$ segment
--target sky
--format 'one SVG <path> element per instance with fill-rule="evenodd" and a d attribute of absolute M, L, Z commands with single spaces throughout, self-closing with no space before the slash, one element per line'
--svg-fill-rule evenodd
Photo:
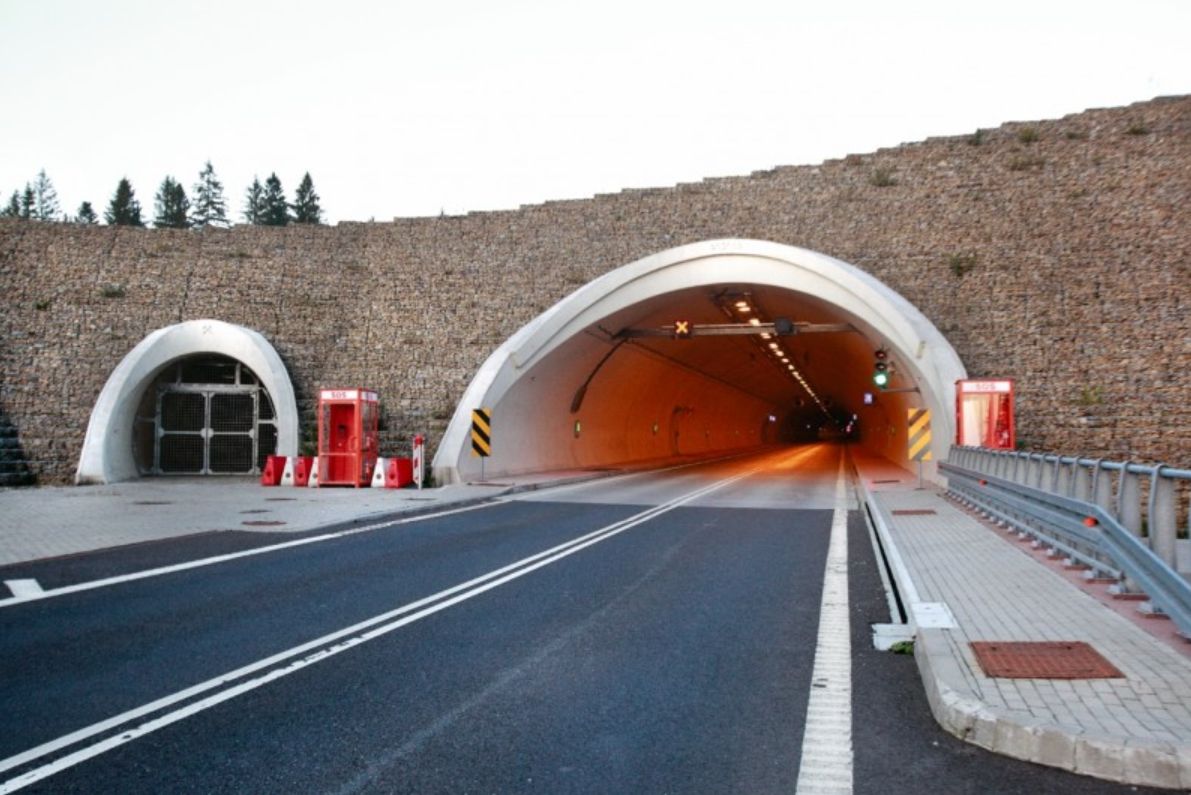
<path fill-rule="evenodd" d="M 786 165 L 810 164 L 940 135 L 961 135 L 1008 121 L 1049 119 L 1084 110 L 1191 92 L 1191 3 L 1187 0 L 1006 0 L 978 3 L 950 0 L 602 1 L 524 0 L 409 2 L 402 0 L 106 0 L 0 0 L 0 195 L 5 199 L 46 170 L 67 213 L 86 199 L 101 216 L 121 178 L 128 177 L 149 221 L 162 178 L 170 175 L 189 190 L 208 159 L 224 186 L 230 217 L 239 223 L 248 184 L 276 172 L 290 199 L 304 173 L 310 172 L 327 221 L 366 221 L 501 209 L 642 187 L 660 187 Z"/>

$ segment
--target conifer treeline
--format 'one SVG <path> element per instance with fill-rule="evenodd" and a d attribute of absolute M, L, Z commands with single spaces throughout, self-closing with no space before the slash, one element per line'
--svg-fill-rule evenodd
<path fill-rule="evenodd" d="M 153 226 L 160 228 L 230 227 L 222 184 L 216 176 L 212 163 L 207 160 L 189 197 L 180 182 L 168 175 L 163 180 L 154 199 Z M 272 172 L 263 185 L 256 176 L 246 192 L 242 214 L 244 223 L 271 226 L 284 226 L 290 223 L 322 224 L 322 211 L 308 171 L 299 185 L 293 203 L 288 203 L 279 178 Z M 0 216 L 45 221 L 96 224 L 100 219 L 89 201 L 83 201 L 74 217 L 62 212 L 52 183 L 43 168 L 32 183 L 27 183 L 22 191 L 14 190 L 8 202 L 0 211 Z M 111 225 L 145 226 L 141 206 L 128 179 L 122 177 L 103 215 L 104 220 Z"/>

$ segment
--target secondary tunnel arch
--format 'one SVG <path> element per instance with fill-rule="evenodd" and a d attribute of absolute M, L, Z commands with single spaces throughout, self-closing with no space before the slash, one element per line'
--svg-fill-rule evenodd
<path fill-rule="evenodd" d="M 954 433 L 954 384 L 967 375 L 959 356 L 935 326 L 901 295 L 857 267 L 818 252 L 765 241 L 733 239 L 706 241 L 666 250 L 621 267 L 576 290 L 515 333 L 483 363 L 458 404 L 432 464 L 439 483 L 477 479 L 481 461 L 471 455 L 471 410 L 482 407 L 492 410 L 492 453 L 485 463 L 486 476 L 615 465 L 746 449 L 843 426 L 855 416 L 855 438 L 875 453 L 905 463 L 907 409 L 924 408 L 932 412 L 934 459 L 942 458 Z M 738 335 L 681 340 L 664 337 L 625 338 L 631 330 L 660 328 L 681 319 L 697 325 L 745 322 L 750 315 L 763 321 L 790 318 L 800 332 L 790 336 Z M 887 350 L 894 374 L 887 391 L 872 386 L 873 352 Z"/>
<path fill-rule="evenodd" d="M 243 366 L 260 393 L 268 395 L 270 421 L 276 453 L 284 455 L 296 455 L 298 443 L 298 414 L 294 390 L 285 366 L 275 349 L 258 331 L 211 318 L 184 322 L 156 330 L 147 336 L 126 355 L 110 375 L 98 397 L 90 417 L 75 477 L 76 484 L 112 483 L 139 477 L 145 467 L 144 452 L 138 450 L 145 442 L 140 411 L 147 395 L 153 394 L 154 386 L 171 367 L 188 360 L 222 358 L 236 366 L 235 385 L 246 382 L 239 365 Z M 258 416 L 246 430 L 256 431 Z"/>

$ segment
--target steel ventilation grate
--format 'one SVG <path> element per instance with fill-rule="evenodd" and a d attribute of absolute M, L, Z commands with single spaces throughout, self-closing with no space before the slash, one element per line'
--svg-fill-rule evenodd
<path fill-rule="evenodd" d="M 1124 674 L 1086 642 L 1071 641 L 1053 642 L 994 642 L 983 641 L 969 643 L 986 676 L 998 678 L 1073 679 L 1124 678 Z"/>

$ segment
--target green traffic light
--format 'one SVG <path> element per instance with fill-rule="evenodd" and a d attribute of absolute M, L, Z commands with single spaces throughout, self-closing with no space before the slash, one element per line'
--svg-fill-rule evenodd
<path fill-rule="evenodd" d="M 876 371 L 873 376 L 873 381 L 875 385 L 883 389 L 888 385 L 889 379 L 889 374 L 884 371 Z"/>

